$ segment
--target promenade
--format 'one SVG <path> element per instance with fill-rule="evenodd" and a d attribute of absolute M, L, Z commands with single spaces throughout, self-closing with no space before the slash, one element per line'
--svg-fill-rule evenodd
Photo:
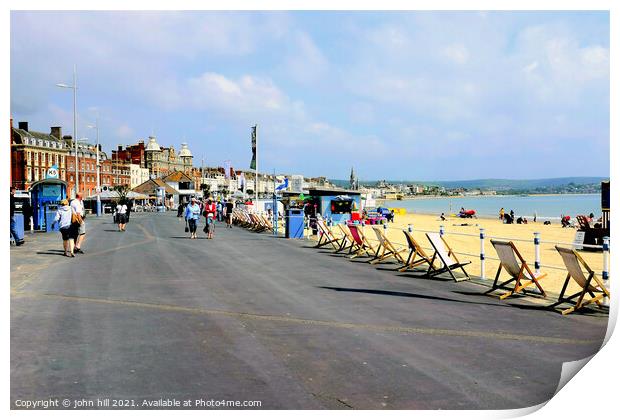
<path fill-rule="evenodd" d="M 207 240 L 199 227 L 199 240 L 187 240 L 183 222 L 172 214 L 132 214 L 126 233 L 118 233 L 111 217 L 89 218 L 85 254 L 72 259 L 64 257 L 59 233 L 27 235 L 25 246 L 11 249 L 11 406 L 19 399 L 124 399 L 140 403 L 144 399 L 261 401 L 261 409 L 510 409 L 540 404 L 554 395 L 563 362 L 585 358 L 598 350 L 606 333 L 607 317 L 592 313 L 566 316 L 543 310 L 523 298 L 503 301 L 479 294 L 486 289 L 478 284 L 426 279 L 392 272 L 389 265 L 375 266 L 312 248 L 311 242 L 282 239 L 217 225 L 214 240 Z"/>

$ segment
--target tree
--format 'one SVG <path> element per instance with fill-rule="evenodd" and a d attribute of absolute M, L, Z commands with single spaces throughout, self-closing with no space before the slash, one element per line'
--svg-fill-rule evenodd
<path fill-rule="evenodd" d="M 200 187 L 203 192 L 203 197 L 206 198 L 210 195 L 211 187 L 211 185 L 209 184 L 204 184 L 204 183 L 200 185 Z"/>
<path fill-rule="evenodd" d="M 129 185 L 125 184 L 123 185 L 117 185 L 113 187 L 113 191 L 116 191 L 119 195 L 119 200 L 124 202 L 127 198 L 127 194 L 129 193 L 130 189 Z"/>

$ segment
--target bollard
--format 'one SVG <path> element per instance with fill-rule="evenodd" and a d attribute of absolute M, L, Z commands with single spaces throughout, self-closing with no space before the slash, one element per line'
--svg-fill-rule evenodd
<path fill-rule="evenodd" d="M 535 257 L 535 273 L 536 275 L 540 274 L 541 263 L 540 262 L 540 233 L 535 231 L 534 235 Z"/>
<path fill-rule="evenodd" d="M 609 290 L 610 285 L 609 276 L 609 264 L 610 242 L 610 238 L 606 236 L 607 237 L 603 237 L 603 266 L 602 277 L 605 287 Z M 603 305 L 609 306 L 610 302 L 609 303 L 609 298 L 605 297 L 603 300 Z"/>
<path fill-rule="evenodd" d="M 442 225 L 440 225 L 439 229 L 439 233 L 442 238 L 444 234 L 444 226 Z"/>
<path fill-rule="evenodd" d="M 413 226 L 412 224 L 408 224 L 408 231 L 409 233 L 413 233 Z"/>
<path fill-rule="evenodd" d="M 481 272 L 480 276 L 482 280 L 486 279 L 485 268 L 485 251 L 484 244 L 485 234 L 485 230 L 484 228 L 480 228 L 480 260 Z"/>
<path fill-rule="evenodd" d="M 333 219 L 330 215 L 329 224 L 330 227 L 333 226 Z"/>

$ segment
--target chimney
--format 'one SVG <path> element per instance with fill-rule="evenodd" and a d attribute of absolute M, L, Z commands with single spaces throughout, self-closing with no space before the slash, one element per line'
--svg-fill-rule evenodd
<path fill-rule="evenodd" d="M 28 122 L 20 121 L 22 122 L 18 122 L 18 128 L 23 130 L 27 132 L 29 131 L 29 129 Z"/>
<path fill-rule="evenodd" d="M 59 126 L 54 126 L 56 127 L 51 127 L 50 135 L 60 140 L 61 138 L 62 140 L 62 128 Z"/>

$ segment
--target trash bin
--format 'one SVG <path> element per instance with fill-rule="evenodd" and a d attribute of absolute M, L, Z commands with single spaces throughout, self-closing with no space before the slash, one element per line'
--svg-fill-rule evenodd
<path fill-rule="evenodd" d="M 14 218 L 15 224 L 15 230 L 17 234 L 20 239 L 24 239 L 24 218 L 23 214 L 19 213 L 14 213 L 13 220 Z"/>
<path fill-rule="evenodd" d="M 46 227 L 45 231 L 47 232 L 58 231 L 59 229 L 59 225 L 58 223 L 54 225 L 53 225 L 56 214 L 56 211 L 46 211 L 45 214 L 45 223 Z"/>
<path fill-rule="evenodd" d="M 304 214 L 302 209 L 288 209 L 286 214 L 285 237 L 288 238 L 304 238 Z"/>

